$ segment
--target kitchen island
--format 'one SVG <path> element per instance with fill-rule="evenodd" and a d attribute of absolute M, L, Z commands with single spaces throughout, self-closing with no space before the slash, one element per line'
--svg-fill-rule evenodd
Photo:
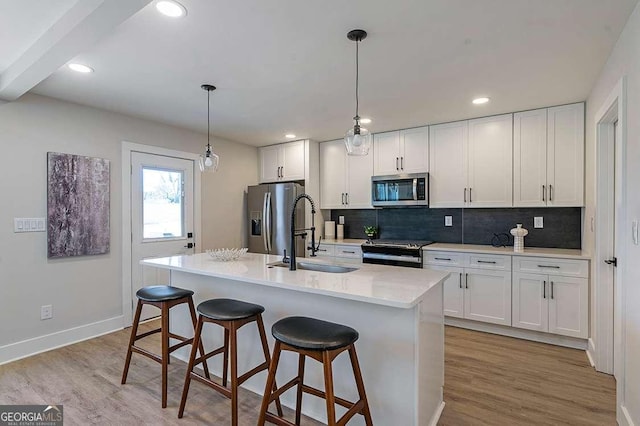
<path fill-rule="evenodd" d="M 236 261 L 228 262 L 215 261 L 206 254 L 179 256 L 142 260 L 142 264 L 170 270 L 171 285 L 195 291 L 194 300 L 196 304 L 207 299 L 225 297 L 259 304 L 267 308 L 263 316 L 272 348 L 274 343 L 269 332 L 272 323 L 286 316 L 307 316 L 347 325 L 358 330 L 360 337 L 356 345 L 374 423 L 378 425 L 435 425 L 443 407 L 442 390 L 444 382 L 444 328 L 442 283 L 448 276 L 447 272 L 366 264 L 356 265 L 357 271 L 345 273 L 330 273 L 299 269 L 295 271 L 270 265 L 281 260 L 276 256 L 248 253 Z M 263 361 L 257 330 L 250 325 L 241 329 L 239 336 L 239 371 L 246 371 Z M 349 400 L 357 400 L 357 393 L 348 356 L 340 356 L 333 363 L 335 394 Z M 187 309 L 179 306 L 172 312 L 171 330 L 179 334 L 190 335 L 192 328 Z M 296 375 L 298 357 L 285 352 L 281 358 L 277 377 L 278 383 L 284 383 Z M 322 399 L 306 396 L 303 403 L 303 414 L 326 422 L 326 405 Z M 304 383 L 323 389 L 323 375 L 320 363 L 308 362 Z M 222 344 L 223 330 L 212 326 L 203 329 L 204 346 L 209 350 Z M 243 386 L 259 394 L 264 392 L 266 372 L 249 379 Z M 209 369 L 217 375 L 221 376 L 221 356 L 209 361 Z M 295 407 L 295 391 L 285 393 L 281 401 L 288 407 Z M 174 352 L 179 359 L 188 360 L 187 348 Z M 349 424 L 364 424 L 362 417 L 357 415 Z"/>

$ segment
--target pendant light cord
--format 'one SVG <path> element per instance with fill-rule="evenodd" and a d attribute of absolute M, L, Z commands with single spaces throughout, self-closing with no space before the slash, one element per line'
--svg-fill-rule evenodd
<path fill-rule="evenodd" d="M 356 103 L 356 117 L 358 117 L 359 99 L 358 93 L 359 83 L 359 51 L 358 47 L 359 43 L 359 40 L 356 40 L 356 89 L 355 93 Z"/>
<path fill-rule="evenodd" d="M 207 111 L 207 145 L 209 153 L 211 151 L 210 140 L 210 95 L 211 91 L 207 89 L 207 102 L 208 106 Z"/>

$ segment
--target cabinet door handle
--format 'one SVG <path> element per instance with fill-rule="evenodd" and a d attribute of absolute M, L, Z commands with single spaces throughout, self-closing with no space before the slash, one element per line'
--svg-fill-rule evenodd
<path fill-rule="evenodd" d="M 469 188 L 469 203 L 473 202 L 472 201 L 472 188 Z"/>
<path fill-rule="evenodd" d="M 399 170 L 399 164 L 398 166 L 399 162 L 399 157 L 396 157 L 396 170 Z"/>
<path fill-rule="evenodd" d="M 546 281 L 543 281 L 543 298 L 546 299 Z"/>
<path fill-rule="evenodd" d="M 281 177 L 284 177 L 284 166 L 281 166 Z"/>
<path fill-rule="evenodd" d="M 345 193 L 341 193 L 341 204 L 344 205 L 345 205 Z"/>
<path fill-rule="evenodd" d="M 542 185 L 542 201 L 545 202 L 546 200 L 546 186 L 544 185 Z"/>
<path fill-rule="evenodd" d="M 465 287 L 466 289 L 470 288 L 468 286 L 468 273 L 465 273 Z"/>
<path fill-rule="evenodd" d="M 433 259 L 437 260 L 450 261 L 451 261 L 451 258 L 442 258 L 436 257 Z"/>
<path fill-rule="evenodd" d="M 349 194 L 347 193 L 345 193 L 345 204 L 348 205 L 349 203 Z"/>
<path fill-rule="evenodd" d="M 464 188 L 464 203 L 468 202 L 467 201 L 467 188 Z"/>
<path fill-rule="evenodd" d="M 355 251 L 349 251 L 343 250 L 342 253 L 356 254 L 355 253 Z"/>
<path fill-rule="evenodd" d="M 550 281 L 551 289 L 551 299 L 554 299 L 554 282 L 552 281 Z"/>
<path fill-rule="evenodd" d="M 547 268 L 560 269 L 560 266 L 554 265 L 536 265 L 540 268 Z"/>
<path fill-rule="evenodd" d="M 550 183 L 549 188 L 549 201 L 552 201 L 553 199 L 553 187 Z"/>
<path fill-rule="evenodd" d="M 494 261 L 489 261 L 477 260 L 477 263 L 488 264 L 495 264 L 498 262 Z"/>
<path fill-rule="evenodd" d="M 459 273 L 459 288 L 461 289 L 463 288 L 462 283 L 462 273 Z"/>
<path fill-rule="evenodd" d="M 405 157 L 400 157 L 400 159 L 401 163 L 400 161 L 401 167 L 400 165 L 401 170 L 404 170 L 404 163 L 403 165 L 404 160 L 402 159 Z"/>

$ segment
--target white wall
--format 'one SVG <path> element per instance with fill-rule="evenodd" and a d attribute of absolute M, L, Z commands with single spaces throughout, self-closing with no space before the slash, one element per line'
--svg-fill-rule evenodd
<path fill-rule="evenodd" d="M 627 183 L 627 223 L 622 225 L 629 231 L 624 231 L 628 263 L 625 272 L 624 280 L 626 287 L 626 294 L 623 299 L 626 310 L 626 330 L 623 335 L 626 339 L 626 363 L 625 367 L 626 385 L 624 391 L 624 398 L 630 417 L 635 424 L 640 424 L 640 347 L 640 266 L 637 261 L 640 257 L 640 246 L 634 245 L 631 240 L 631 220 L 640 219 L 640 193 L 637 188 L 640 180 L 640 96 L 640 6 L 638 6 L 629 19 L 612 53 L 600 75 L 587 101 L 586 124 L 586 205 L 584 243 L 587 249 L 594 253 L 594 235 L 588 228 L 595 211 L 595 139 L 596 113 L 603 105 L 608 95 L 623 76 L 627 75 L 627 148 L 626 165 L 627 169 L 625 178 Z"/>
<path fill-rule="evenodd" d="M 122 316 L 121 258 L 121 141 L 126 141 L 197 153 L 203 150 L 206 143 L 206 135 L 153 122 L 35 95 L 27 95 L 16 101 L 0 105 L 0 192 L 2 196 L 0 203 L 0 360 L 8 344 Z M 46 233 L 13 234 L 13 217 L 46 217 L 46 155 L 48 151 L 62 152 L 111 159 L 111 249 L 108 255 L 47 260 Z M 203 248 L 241 245 L 244 222 L 243 196 L 246 186 L 257 183 L 257 148 L 221 140 L 213 140 L 214 148 L 222 158 L 219 173 L 203 177 L 202 194 Z M 53 304 L 54 319 L 40 321 L 40 305 Z"/>

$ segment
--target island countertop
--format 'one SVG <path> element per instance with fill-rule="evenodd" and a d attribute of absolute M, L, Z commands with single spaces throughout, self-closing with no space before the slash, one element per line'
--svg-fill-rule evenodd
<path fill-rule="evenodd" d="M 142 260 L 140 264 L 166 269 L 251 283 L 261 285 L 317 294 L 399 308 L 412 308 L 422 300 L 431 288 L 447 278 L 448 272 L 425 269 L 418 269 L 368 264 L 348 265 L 359 268 L 355 271 L 346 273 L 332 273 L 303 270 L 291 271 L 287 268 L 268 265 L 281 260 L 279 256 L 252 253 L 246 254 L 236 261 L 224 262 L 215 260 L 205 253 L 176 256 Z M 324 259 L 299 258 L 300 262 L 331 263 Z"/>

